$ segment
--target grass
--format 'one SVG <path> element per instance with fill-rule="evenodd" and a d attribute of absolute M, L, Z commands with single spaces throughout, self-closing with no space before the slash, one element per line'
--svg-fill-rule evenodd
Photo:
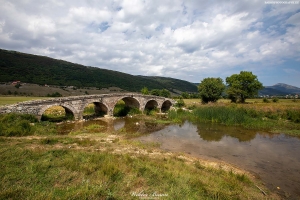
<path fill-rule="evenodd" d="M 207 162 L 181 154 L 164 152 L 158 149 L 159 143 L 144 143 L 134 140 L 127 140 L 133 136 L 125 130 L 114 132 L 98 132 L 102 127 L 94 123 L 73 134 L 60 136 L 49 132 L 52 122 L 38 122 L 32 115 L 7 114 L 1 116 L 0 124 L 10 127 L 17 122 L 25 120 L 33 129 L 29 133 L 35 136 L 28 136 L 27 132 L 21 129 L 18 135 L 5 135 L 0 137 L 0 172 L 1 182 L 0 199 L 138 199 L 142 194 L 151 197 L 158 195 L 165 199 L 259 199 L 264 197 L 256 186 L 258 184 L 267 191 L 260 183 L 244 172 L 226 165 Z M 37 133 L 37 126 L 42 133 Z M 275 197 L 272 193 L 269 197 Z M 23 128 L 18 125 L 14 127 Z"/>
<path fill-rule="evenodd" d="M 33 97 L 17 96 L 0 96 L 0 106 L 6 105 L 13 104 L 25 101 L 33 100 L 44 99 L 48 97 Z"/>
<path fill-rule="evenodd" d="M 259 184 L 263 189 L 264 187 L 245 173 L 223 165 L 215 165 L 179 154 L 166 153 L 156 149 L 157 144 L 146 144 L 135 141 L 123 139 L 122 135 L 109 135 L 105 134 L 93 135 L 78 135 L 37 137 L 33 139 L 24 137 L 20 138 L 0 138 L 0 169 L 1 184 L 0 199 L 138 199 L 142 195 L 152 196 L 157 195 L 164 196 L 160 199 L 260 199 L 264 197 L 255 185 Z"/>
<path fill-rule="evenodd" d="M 192 100 L 185 100 L 188 108 L 193 108 L 192 112 L 185 111 L 181 109 L 174 111 L 169 111 L 169 118 L 176 122 L 181 122 L 185 120 L 198 121 L 205 121 L 233 126 L 239 125 L 248 128 L 269 130 L 275 132 L 283 132 L 292 135 L 300 135 L 300 101 L 295 102 L 290 99 L 285 99 L 283 100 L 279 100 L 279 102 L 265 103 L 262 100 L 259 102 L 250 99 L 246 104 L 232 104 L 228 101 L 224 100 L 219 101 L 215 104 L 209 104 L 203 105 Z"/>
<path fill-rule="evenodd" d="M 95 114 L 95 107 L 93 103 L 92 103 L 88 105 L 84 108 L 83 114 L 84 116 L 93 115 Z"/>
<path fill-rule="evenodd" d="M 44 122 L 38 123 L 37 119 L 33 116 L 28 114 L 21 114 L 12 113 L 8 114 L 1 114 L 0 117 L 0 136 L 18 136 L 39 135 L 45 135 L 43 134 L 52 135 L 57 133 L 57 132 L 55 124 L 50 123 L 48 122 Z"/>

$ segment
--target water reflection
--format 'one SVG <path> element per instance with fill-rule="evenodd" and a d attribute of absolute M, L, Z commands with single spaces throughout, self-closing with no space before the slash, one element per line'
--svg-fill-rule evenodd
<path fill-rule="evenodd" d="M 205 123 L 207 124 L 198 124 L 197 127 L 197 131 L 200 137 L 201 138 L 206 141 L 221 141 L 224 136 L 229 136 L 235 138 L 236 138 L 241 142 L 245 142 L 250 141 L 256 137 L 256 133 L 251 130 L 247 130 L 240 127 L 232 127 L 224 126 L 217 124 Z"/>
<path fill-rule="evenodd" d="M 127 133 L 138 133 L 136 132 L 148 134 L 162 129 L 167 125 L 163 124 L 158 124 L 153 121 L 149 121 L 137 118 L 123 117 L 124 118 L 106 119 L 94 120 L 84 121 L 72 123 L 63 123 L 58 125 L 58 130 L 59 134 L 65 135 L 70 133 L 72 132 L 81 131 L 85 132 L 92 125 L 98 125 L 89 132 L 105 132 L 112 133 L 116 131 L 123 131 Z"/>

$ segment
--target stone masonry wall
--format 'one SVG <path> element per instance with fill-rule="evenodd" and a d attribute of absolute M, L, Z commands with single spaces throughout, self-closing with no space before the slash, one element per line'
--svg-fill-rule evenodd
<path fill-rule="evenodd" d="M 143 111 L 147 103 L 152 100 L 156 101 L 159 109 L 161 109 L 162 104 L 166 101 L 170 101 L 172 105 L 176 104 L 174 100 L 162 97 L 147 95 L 143 95 L 136 93 L 118 93 L 116 94 L 105 94 L 95 95 L 75 96 L 58 98 L 54 98 L 41 100 L 28 101 L 16 104 L 5 106 L 0 107 L 0 114 L 5 113 L 25 113 L 35 115 L 39 120 L 45 111 L 45 110 L 53 106 L 61 106 L 70 111 L 74 114 L 75 121 L 76 120 L 82 119 L 83 111 L 86 106 L 90 103 L 100 103 L 107 108 L 107 114 L 112 116 L 114 107 L 119 100 L 123 99 L 130 106 L 134 106 L 138 103 L 140 111 Z"/>

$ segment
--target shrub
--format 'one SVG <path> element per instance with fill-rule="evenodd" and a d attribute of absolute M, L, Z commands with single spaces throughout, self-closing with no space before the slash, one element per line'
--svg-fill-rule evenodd
<path fill-rule="evenodd" d="M 179 99 L 178 99 L 175 106 L 181 108 L 185 106 L 185 103 L 183 99 L 181 98 Z"/>
<path fill-rule="evenodd" d="M 61 96 L 63 95 L 58 92 L 54 92 L 56 93 L 48 94 L 47 93 L 47 97 L 63 97 Z"/>
<path fill-rule="evenodd" d="M 276 97 L 271 100 L 275 103 L 279 102 L 279 99 Z"/>
<path fill-rule="evenodd" d="M 263 98 L 263 102 L 266 103 L 270 103 L 270 102 L 267 98 Z"/>
<path fill-rule="evenodd" d="M 300 123 L 300 110 L 287 110 L 287 119 L 293 121 L 291 122 Z"/>

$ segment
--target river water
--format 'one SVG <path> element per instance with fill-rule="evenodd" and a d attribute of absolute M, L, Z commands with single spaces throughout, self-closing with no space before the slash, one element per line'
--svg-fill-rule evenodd
<path fill-rule="evenodd" d="M 145 142 L 149 141 L 154 142 L 159 142 L 164 150 L 175 152 L 183 152 L 199 158 L 217 161 L 223 161 L 244 169 L 250 172 L 263 181 L 270 190 L 279 194 L 285 199 L 300 199 L 300 138 L 296 137 L 288 136 L 284 134 L 273 134 L 269 133 L 244 129 L 240 127 L 230 127 L 217 124 L 205 123 L 194 124 L 187 121 L 180 125 L 175 124 L 167 125 L 156 125 L 152 123 L 147 123 L 135 118 L 123 118 L 107 122 L 99 120 L 95 121 L 89 121 L 61 128 L 67 132 L 71 129 L 81 128 L 90 124 L 98 123 L 104 127 L 103 131 L 111 131 L 125 128 L 127 132 L 142 132 L 147 134 L 137 139 Z"/>

